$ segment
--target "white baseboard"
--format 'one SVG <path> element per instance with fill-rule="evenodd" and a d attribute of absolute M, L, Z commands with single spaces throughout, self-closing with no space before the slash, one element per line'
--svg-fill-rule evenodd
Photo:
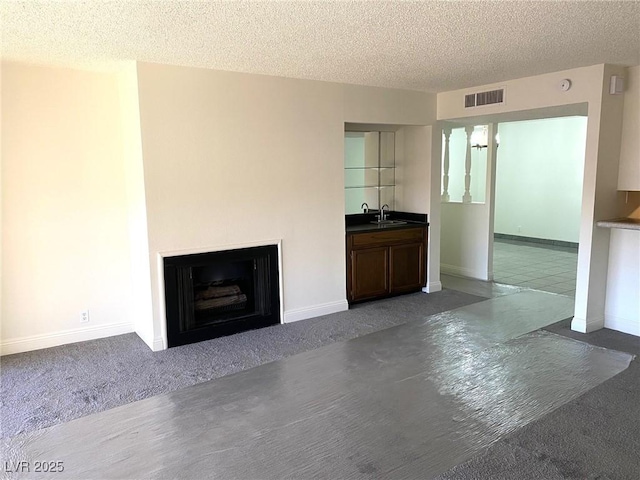
<path fill-rule="evenodd" d="M 167 349 L 163 337 L 159 336 L 160 337 L 153 337 L 153 335 L 145 335 L 140 331 L 134 330 L 140 339 L 153 351 L 161 351 Z"/>
<path fill-rule="evenodd" d="M 284 316 L 283 323 L 289 323 L 293 322 L 330 314 L 348 310 L 348 303 L 346 299 L 339 301 L 297 309 L 285 311 Z"/>
<path fill-rule="evenodd" d="M 637 336 L 640 336 L 640 319 L 631 319 L 619 317 L 611 315 L 605 313 L 605 317 L 604 324 L 605 328 L 606 328 Z"/>
<path fill-rule="evenodd" d="M 151 347 L 153 352 L 160 351 L 168 349 L 167 348 L 164 341 L 162 337 L 157 337 L 156 339 L 155 337 Z"/>
<path fill-rule="evenodd" d="M 435 282 L 432 282 L 428 283 L 425 287 L 421 288 L 424 293 L 434 293 L 442 290 L 442 283 L 439 281 Z"/>
<path fill-rule="evenodd" d="M 6 340 L 0 343 L 0 355 L 6 355 L 30 351 L 62 345 L 112 336 L 133 332 L 133 325 L 130 323 L 118 323 L 63 331 L 47 334 L 37 335 Z"/>
<path fill-rule="evenodd" d="M 604 318 L 586 319 L 580 318 L 574 316 L 571 322 L 571 330 L 576 331 L 582 333 L 589 333 L 598 330 L 602 329 L 604 326 Z"/>
<path fill-rule="evenodd" d="M 441 264 L 440 269 L 442 274 L 447 274 L 464 277 L 476 279 L 485 280 L 485 273 L 462 267 L 446 264 Z"/>

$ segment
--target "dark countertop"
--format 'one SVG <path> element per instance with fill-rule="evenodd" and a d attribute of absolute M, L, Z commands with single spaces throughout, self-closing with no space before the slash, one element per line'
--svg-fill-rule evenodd
<path fill-rule="evenodd" d="M 640 230 L 640 219 L 632 218 L 615 218 L 617 219 L 604 220 L 596 222 L 596 226 L 604 228 L 616 228 L 621 229 Z"/>
<path fill-rule="evenodd" d="M 345 227 L 346 233 L 355 233 L 395 229 L 404 229 L 428 226 L 427 214 L 419 214 L 407 212 L 402 212 L 390 211 L 387 216 L 391 220 L 399 220 L 407 223 L 399 224 L 383 224 L 371 223 L 376 221 L 376 216 L 379 212 L 375 211 L 370 213 L 347 215 L 345 217 Z"/>
<path fill-rule="evenodd" d="M 408 222 L 404 224 L 363 224 L 350 226 L 346 227 L 346 233 L 350 233 L 372 231 L 409 228 L 421 227 L 428 226 L 428 223 L 420 222 Z"/>

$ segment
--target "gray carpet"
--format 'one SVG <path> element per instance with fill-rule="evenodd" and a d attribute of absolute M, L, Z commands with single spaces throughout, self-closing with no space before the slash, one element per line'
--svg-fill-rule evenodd
<path fill-rule="evenodd" d="M 347 312 L 288 325 L 283 325 L 160 352 L 153 353 L 133 334 L 4 357 L 0 361 L 1 367 L 0 415 L 3 436 L 7 437 L 35 430 L 238 371 L 314 348 L 361 335 L 483 300 L 475 296 L 447 290 L 436 294 L 427 295 L 417 294 L 358 306 Z M 590 478 L 637 479 L 640 471 L 640 366 L 637 358 L 625 371 L 540 419 L 506 436 L 468 461 L 459 465 L 440 477 L 444 479 L 516 478 L 521 479 Z M 544 328 L 551 332 L 598 346 L 640 355 L 640 338 L 604 329 L 587 335 L 571 332 L 569 320 Z M 475 288 L 466 290 L 487 297 L 514 293 Z"/>
<path fill-rule="evenodd" d="M 528 332 L 564 318 L 572 311 L 572 299 L 543 292 L 524 291 L 510 296 L 502 296 L 301 353 L 237 373 L 9 439 L 4 455 L 10 462 L 55 459 L 64 464 L 64 471 L 55 478 L 254 479 L 431 478 L 457 465 L 509 433 L 541 417 L 627 368 L 632 355 L 593 346 L 544 331 Z M 33 472 L 15 478 L 46 478 Z"/>
<path fill-rule="evenodd" d="M 545 330 L 593 345 L 625 352 L 638 356 L 640 356 L 640 337 L 623 333 L 605 328 L 588 334 L 585 334 L 571 330 L 571 319 L 569 318 L 545 327 Z"/>
<path fill-rule="evenodd" d="M 455 467 L 438 478 L 463 480 L 484 478 L 499 479 L 624 479 L 637 480 L 640 476 L 640 381 L 640 363 L 637 358 L 626 370 L 542 418 L 503 438 L 470 460 Z M 566 320 L 544 328 L 546 330 L 594 345 L 640 355 L 640 338 L 605 329 L 588 334 L 580 334 L 570 330 L 570 321 Z"/>
<path fill-rule="evenodd" d="M 419 293 L 355 306 L 349 311 L 285 325 L 279 325 L 154 353 L 134 334 L 124 335 L 2 357 L 0 402 L 1 436 L 8 437 L 37 430 L 87 415 L 220 377 L 332 343 L 349 339 L 480 301 L 484 298 L 451 290 L 444 290 L 430 295 Z"/>

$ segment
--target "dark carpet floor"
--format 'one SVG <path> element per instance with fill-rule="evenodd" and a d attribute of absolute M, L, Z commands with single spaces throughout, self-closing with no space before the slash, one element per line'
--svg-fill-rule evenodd
<path fill-rule="evenodd" d="M 484 298 L 452 290 L 445 290 L 429 295 L 418 293 L 354 306 L 348 311 L 284 325 L 279 325 L 153 353 L 134 333 L 2 357 L 0 361 L 0 400 L 1 436 L 6 438 L 44 428 L 87 415 L 227 375 L 335 342 L 349 339 L 480 301 Z"/>

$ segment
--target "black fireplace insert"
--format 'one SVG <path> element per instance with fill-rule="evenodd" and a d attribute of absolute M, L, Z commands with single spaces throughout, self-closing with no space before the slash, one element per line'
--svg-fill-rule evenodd
<path fill-rule="evenodd" d="M 166 257 L 164 261 L 166 313 L 168 346 L 172 347 L 205 340 L 280 323 L 278 255 L 277 245 L 264 246 L 189 255 Z"/>

